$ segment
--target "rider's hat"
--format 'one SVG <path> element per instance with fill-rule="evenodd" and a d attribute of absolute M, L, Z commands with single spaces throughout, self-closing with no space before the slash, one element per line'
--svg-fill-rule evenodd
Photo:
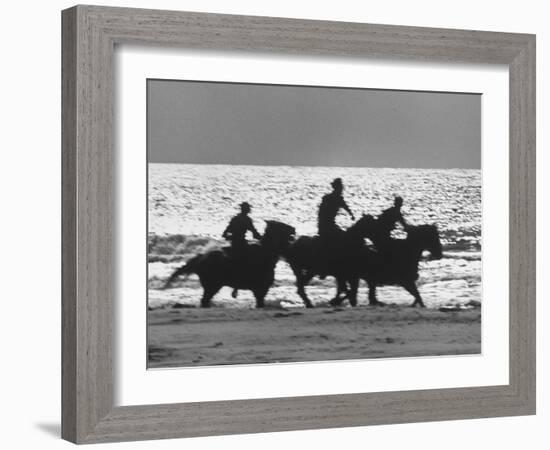
<path fill-rule="evenodd" d="M 338 187 L 342 187 L 343 185 L 342 179 L 340 178 L 336 178 L 331 182 L 331 186 L 334 188 Z"/>
<path fill-rule="evenodd" d="M 251 205 L 247 202 L 245 201 L 240 204 L 240 208 L 241 210 L 245 210 L 245 209 L 249 210 L 251 209 Z"/>

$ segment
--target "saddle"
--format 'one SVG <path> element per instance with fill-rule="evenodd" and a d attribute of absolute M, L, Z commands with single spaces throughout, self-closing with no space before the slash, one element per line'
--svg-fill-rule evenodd
<path fill-rule="evenodd" d="M 226 246 L 221 249 L 228 258 L 231 271 L 236 274 L 247 273 L 259 263 L 258 256 L 258 245 L 246 245 L 236 248 L 233 246 Z"/>

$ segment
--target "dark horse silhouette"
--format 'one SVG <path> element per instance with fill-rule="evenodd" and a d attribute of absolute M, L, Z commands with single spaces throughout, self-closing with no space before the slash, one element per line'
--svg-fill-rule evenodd
<path fill-rule="evenodd" d="M 287 248 L 295 235 L 295 229 L 287 224 L 275 221 L 266 221 L 266 228 L 259 244 L 251 244 L 246 247 L 244 256 L 233 256 L 226 250 L 213 250 L 194 257 L 183 266 L 177 269 L 166 282 L 164 287 L 168 288 L 179 276 L 194 273 L 198 275 L 203 289 L 203 295 L 201 301 L 201 307 L 210 307 L 212 298 L 224 286 L 229 286 L 235 289 L 247 289 L 252 291 L 256 300 L 256 305 L 259 309 L 264 306 L 264 299 L 274 280 L 274 270 L 280 256 Z"/>
<path fill-rule="evenodd" d="M 376 299 L 376 287 L 382 285 L 400 285 L 415 297 L 412 306 L 425 306 L 416 286 L 416 281 L 418 277 L 418 264 L 424 251 L 429 251 L 433 259 L 441 259 L 443 255 L 438 230 L 435 225 L 422 225 L 418 226 L 407 226 L 407 239 L 391 239 L 382 243 L 378 242 L 379 251 L 375 251 L 365 246 L 361 250 L 361 255 L 358 260 L 360 266 L 358 270 L 360 278 L 365 280 L 369 288 L 369 305 L 378 305 L 383 304 Z M 349 296 L 351 306 L 356 306 L 356 293 L 357 285 L 351 283 Z M 340 291 L 330 303 L 334 306 L 339 305 L 345 300 L 346 296 L 340 297 Z M 338 291 L 341 289 L 342 281 L 338 281 Z M 376 245 L 376 238 L 370 237 Z"/>
<path fill-rule="evenodd" d="M 296 278 L 297 293 L 302 299 L 306 307 L 311 308 L 313 305 L 305 292 L 305 287 L 313 277 L 320 275 L 332 275 L 336 278 L 338 285 L 338 291 L 336 299 L 344 292 L 348 293 L 347 285 L 357 286 L 359 279 L 362 254 L 361 250 L 365 247 L 365 237 L 374 233 L 375 219 L 370 215 L 364 215 L 345 231 L 336 236 L 334 242 L 322 242 L 318 236 L 302 236 L 289 246 L 287 250 L 283 255 L 291 267 Z M 357 289 L 348 295 L 356 295 Z"/>

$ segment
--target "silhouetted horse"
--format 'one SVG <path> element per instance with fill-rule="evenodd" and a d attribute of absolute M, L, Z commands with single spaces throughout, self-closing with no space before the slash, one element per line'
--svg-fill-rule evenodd
<path fill-rule="evenodd" d="M 292 243 L 283 255 L 291 267 L 296 277 L 297 293 L 302 299 L 306 307 L 311 308 L 313 306 L 305 291 L 305 287 L 313 277 L 320 275 L 332 275 L 336 278 L 338 285 L 338 293 L 335 301 L 342 292 L 347 292 L 347 284 L 357 286 L 359 279 L 360 260 L 362 256 L 361 250 L 365 247 L 364 238 L 373 233 L 375 219 L 369 215 L 363 215 L 360 219 L 345 231 L 336 236 L 334 242 L 324 242 L 317 236 L 302 236 Z M 358 291 L 355 287 L 354 294 Z"/>
<path fill-rule="evenodd" d="M 436 225 L 421 225 L 419 226 L 407 226 L 407 239 L 391 239 L 383 244 L 378 243 L 379 252 L 365 247 L 361 249 L 359 276 L 367 282 L 369 289 L 369 304 L 374 305 L 383 304 L 376 299 L 376 287 L 382 285 L 400 285 L 415 297 L 412 306 L 425 306 L 419 293 L 416 284 L 418 277 L 418 264 L 424 250 L 429 251 L 433 259 L 441 259 L 443 255 L 438 231 Z M 333 306 L 341 304 L 345 297 L 341 298 L 339 294 L 330 302 Z M 349 297 L 350 303 L 355 307 L 356 299 L 356 292 L 350 292 Z M 357 286 L 350 286 L 350 291 L 352 291 Z M 341 281 L 337 284 L 341 286 Z"/>
<path fill-rule="evenodd" d="M 184 265 L 176 270 L 167 281 L 164 287 L 167 288 L 181 275 L 194 273 L 198 275 L 203 289 L 203 296 L 201 300 L 201 307 L 211 307 L 211 298 L 224 286 L 229 286 L 235 289 L 247 289 L 252 291 L 256 300 L 256 306 L 259 308 L 264 306 L 264 299 L 274 280 L 274 270 L 281 253 L 287 249 L 295 234 L 295 228 L 280 222 L 274 221 L 266 221 L 266 228 L 259 244 L 248 245 L 243 256 L 233 256 L 225 250 L 213 250 L 203 254 L 195 256 Z"/>

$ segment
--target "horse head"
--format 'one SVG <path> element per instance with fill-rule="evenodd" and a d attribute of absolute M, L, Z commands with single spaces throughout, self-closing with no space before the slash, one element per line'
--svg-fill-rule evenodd
<path fill-rule="evenodd" d="M 268 245 L 276 249 L 281 250 L 287 247 L 294 239 L 296 232 L 295 228 L 282 222 L 271 220 L 266 220 L 266 227 L 261 241 L 263 245 Z"/>
<path fill-rule="evenodd" d="M 349 229 L 352 233 L 356 233 L 362 238 L 368 238 L 372 240 L 376 232 L 377 228 L 376 218 L 369 214 L 363 214 Z"/>
<path fill-rule="evenodd" d="M 407 234 L 407 239 L 415 243 L 423 250 L 429 251 L 431 255 L 431 259 L 441 259 L 443 256 L 441 243 L 437 226 L 434 224 L 425 224 L 427 225 L 409 226 L 406 228 Z"/>

